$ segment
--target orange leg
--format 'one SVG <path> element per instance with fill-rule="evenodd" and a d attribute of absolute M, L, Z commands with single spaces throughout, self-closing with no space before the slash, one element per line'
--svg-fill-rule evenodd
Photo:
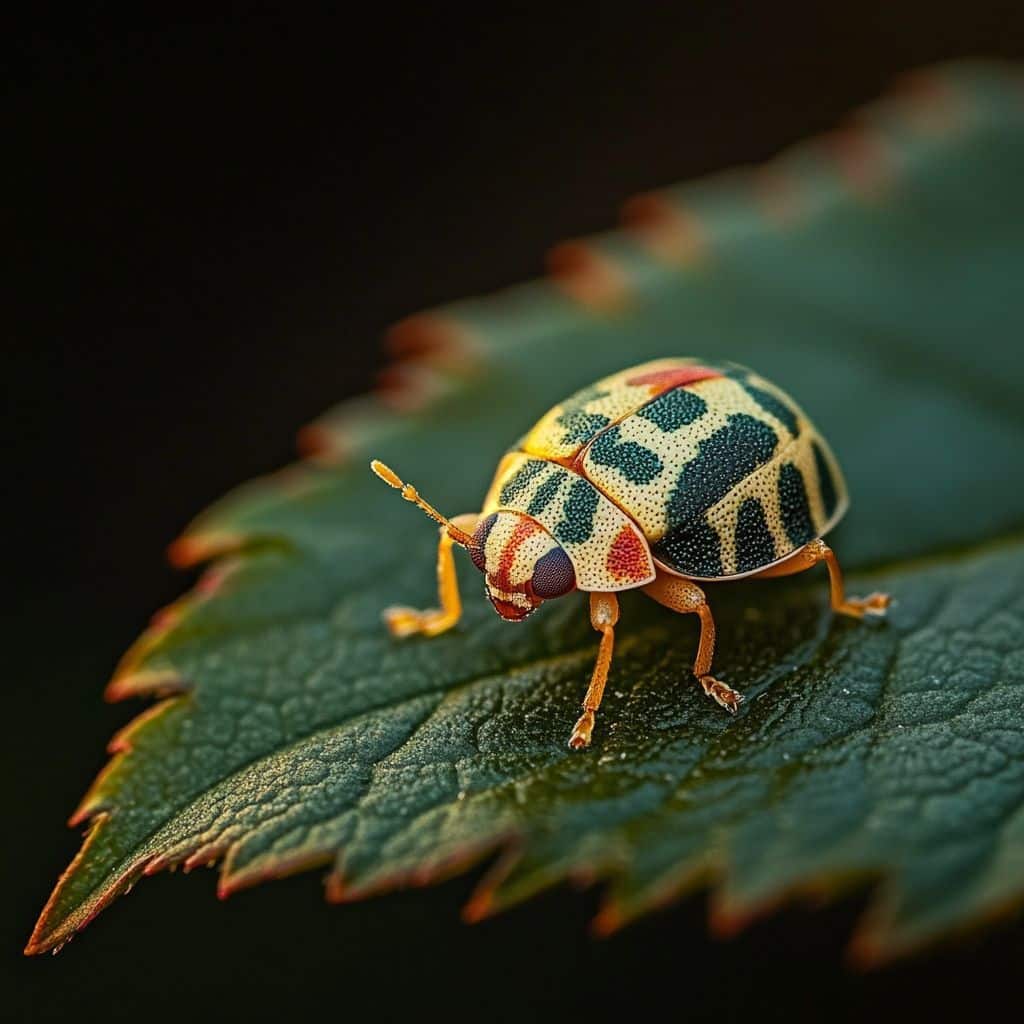
<path fill-rule="evenodd" d="M 710 674 L 715 642 L 715 624 L 704 593 L 697 585 L 689 581 L 660 571 L 655 580 L 642 589 L 645 593 L 663 605 L 682 614 L 695 614 L 699 616 L 701 625 L 698 650 L 692 671 L 706 694 L 731 713 L 735 713 L 743 699 L 742 695 L 717 679 Z"/>
<path fill-rule="evenodd" d="M 455 565 L 452 550 L 453 541 L 446 528 L 441 527 L 437 556 L 437 572 L 440 609 L 418 610 L 403 606 L 393 606 L 385 609 L 383 616 L 392 635 L 402 637 L 417 634 L 435 636 L 453 627 L 461 616 L 462 608 Z M 462 530 L 471 532 L 479 518 L 477 514 L 467 514 L 453 518 L 452 523 Z"/>
<path fill-rule="evenodd" d="M 821 539 L 809 543 L 784 561 L 757 574 L 752 578 L 770 578 L 796 574 L 824 562 L 829 574 L 831 607 L 835 612 L 862 619 L 866 615 L 883 616 L 890 603 L 889 595 L 875 592 L 864 598 L 848 598 L 845 594 L 842 572 L 834 553 Z"/>
<path fill-rule="evenodd" d="M 619 607 L 615 593 L 590 593 L 590 613 L 592 626 L 602 634 L 597 658 L 590 683 L 583 702 L 583 712 L 575 725 L 569 741 L 569 746 L 574 749 L 581 749 L 589 746 L 595 722 L 595 715 L 601 703 L 612 658 L 614 643 L 614 628 L 619 618 Z"/>

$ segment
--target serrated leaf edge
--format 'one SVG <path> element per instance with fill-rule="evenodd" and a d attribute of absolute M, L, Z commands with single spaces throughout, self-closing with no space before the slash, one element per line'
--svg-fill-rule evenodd
<path fill-rule="evenodd" d="M 764 226 L 783 231 L 816 211 L 812 203 L 801 204 L 801 167 L 809 156 L 838 185 L 864 202 L 880 202 L 898 182 L 900 166 L 879 125 L 896 120 L 907 130 L 940 146 L 956 138 L 984 113 L 987 97 L 971 86 L 997 80 L 1024 116 L 1024 75 L 1015 65 L 958 61 L 900 76 L 889 95 L 855 112 L 843 129 L 794 146 L 759 168 L 726 172 L 684 188 L 710 188 L 746 194 L 763 215 Z M 109 880 L 89 914 L 69 928 L 49 928 L 53 907 L 113 812 L 95 795 L 131 754 L 131 739 L 137 730 L 179 701 L 190 685 L 174 672 L 139 669 L 150 647 L 176 628 L 197 602 L 215 599 L 223 583 L 252 546 L 276 539 L 248 536 L 217 524 L 217 510 L 238 497 L 238 490 L 199 516 L 167 550 L 171 564 L 183 568 L 213 562 L 193 590 L 161 612 L 125 655 L 104 693 L 108 700 L 164 696 L 115 735 L 107 748 L 114 756 L 100 772 L 68 822 L 72 827 L 89 822 L 83 844 L 56 884 L 25 948 L 26 955 L 57 951 L 139 878 L 169 867 L 155 853 L 135 860 Z M 391 357 L 374 394 L 342 403 L 299 431 L 298 448 L 304 460 L 243 487 L 271 488 L 294 494 L 316 484 L 311 468 L 347 464 L 364 454 L 376 438 L 465 385 L 486 368 L 492 341 L 468 329 L 451 306 L 401 320 L 385 337 Z M 591 315 L 618 315 L 639 297 L 627 269 L 608 250 L 608 239 L 633 245 L 660 262 L 686 271 L 714 257 L 716 227 L 670 189 L 640 194 L 623 205 L 620 232 L 559 243 L 548 254 L 549 285 Z M 615 898 L 613 864 L 592 865 L 576 880 L 589 885 L 611 881 L 593 925 L 595 934 L 606 935 L 704 885 L 711 888 L 710 928 L 719 935 L 730 935 L 797 898 L 820 901 L 873 882 L 880 886 L 848 945 L 851 964 L 875 967 L 918 946 L 892 947 L 884 912 L 894 883 L 880 870 L 811 877 L 754 905 L 731 904 L 724 887 L 729 872 L 720 859 L 704 854 L 694 862 L 679 865 L 678 876 L 629 908 Z M 325 893 L 330 902 L 349 902 L 402 886 L 429 885 L 467 870 L 488 856 L 498 854 L 462 914 L 467 921 L 479 921 L 511 905 L 497 898 L 502 884 L 522 857 L 526 837 L 514 834 L 491 838 L 427 869 L 402 873 L 362 888 L 348 887 L 336 869 L 325 878 Z M 284 858 L 271 869 L 225 883 L 223 863 L 220 899 L 262 881 L 324 865 L 326 854 Z M 1020 897 L 950 930 L 952 935 L 1013 911 L 1024 897 Z M 216 848 L 185 868 L 213 862 L 227 852 Z M 549 879 L 533 891 L 562 882 L 562 875 Z"/>

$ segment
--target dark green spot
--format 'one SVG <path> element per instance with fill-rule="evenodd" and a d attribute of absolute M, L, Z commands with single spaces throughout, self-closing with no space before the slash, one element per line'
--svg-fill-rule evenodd
<path fill-rule="evenodd" d="M 661 561 L 680 572 L 700 576 L 722 575 L 719 542 L 713 529 L 704 522 L 706 512 L 756 469 L 771 459 L 778 445 L 777 435 L 767 424 L 749 415 L 739 413 L 730 416 L 726 425 L 699 444 L 698 454 L 682 468 L 676 486 L 669 495 L 667 513 L 669 530 L 656 547 L 662 551 Z M 707 570 L 717 561 L 719 568 L 715 573 Z"/>
<path fill-rule="evenodd" d="M 744 369 L 736 369 L 729 371 L 728 376 L 742 386 L 747 393 L 760 407 L 783 423 L 795 438 L 799 433 L 799 424 L 796 411 L 791 405 L 777 396 L 749 382 L 749 372 Z"/>
<path fill-rule="evenodd" d="M 752 398 L 766 411 L 783 423 L 795 438 L 799 433 L 799 425 L 796 413 L 793 409 L 776 396 L 747 382 L 743 382 L 743 387 Z"/>
<path fill-rule="evenodd" d="M 610 423 L 610 418 L 600 414 L 586 412 L 586 406 L 607 396 L 609 392 L 603 391 L 593 384 L 579 391 L 565 401 L 562 413 L 557 417 L 555 422 L 564 429 L 561 444 L 584 444 L 599 431 Z"/>
<path fill-rule="evenodd" d="M 502 488 L 499 494 L 499 503 L 505 506 L 509 503 L 526 489 L 530 483 L 549 463 L 538 460 L 529 460 L 519 468 Z"/>
<path fill-rule="evenodd" d="M 699 577 L 719 577 L 723 575 L 720 542 L 717 532 L 702 518 L 684 527 L 674 531 L 652 546 L 654 557 L 666 565 Z"/>
<path fill-rule="evenodd" d="M 837 504 L 837 493 L 834 480 L 826 459 L 817 442 L 812 442 L 812 447 L 819 483 L 819 489 L 825 512 L 826 519 L 830 519 L 836 510 Z"/>
<path fill-rule="evenodd" d="M 770 564 L 777 558 L 775 542 L 768 526 L 763 506 L 759 499 L 751 497 L 743 501 L 738 512 L 736 532 L 736 560 L 738 572 L 749 572 Z"/>
<path fill-rule="evenodd" d="M 815 532 L 804 479 L 798 467 L 791 463 L 787 463 L 781 469 L 779 478 L 778 489 L 783 525 L 790 543 L 796 548 L 805 544 L 814 538 Z"/>
<path fill-rule="evenodd" d="M 589 540 L 592 534 L 594 518 L 598 506 L 599 498 L 597 490 L 585 480 L 578 478 L 572 484 L 563 506 L 563 518 L 555 528 L 555 537 L 564 544 L 578 544 Z"/>
<path fill-rule="evenodd" d="M 584 444 L 610 422 L 609 418 L 600 414 L 587 413 L 581 410 L 573 410 L 562 413 L 555 421 L 563 428 L 561 444 Z"/>
<path fill-rule="evenodd" d="M 589 450 L 589 458 L 597 465 L 610 467 L 619 471 L 625 479 L 633 483 L 646 484 L 655 479 L 663 470 L 663 463 L 656 453 L 633 441 L 620 442 L 620 428 L 616 426 L 605 431 L 596 437 Z"/>
<path fill-rule="evenodd" d="M 544 510 L 554 497 L 561 486 L 564 474 L 555 472 L 540 484 L 530 501 L 526 511 L 528 515 L 535 516 Z"/>
<path fill-rule="evenodd" d="M 683 467 L 675 487 L 669 496 L 668 519 L 670 527 L 688 524 L 704 513 L 720 500 L 734 487 L 772 457 L 778 445 L 778 437 L 769 425 L 747 414 L 738 413 L 730 416 L 726 425 L 699 444 L 698 454 Z"/>
<path fill-rule="evenodd" d="M 706 402 L 698 395 L 681 387 L 668 391 L 637 411 L 637 415 L 655 424 L 663 431 L 668 432 L 677 430 L 701 417 L 707 410 Z"/>

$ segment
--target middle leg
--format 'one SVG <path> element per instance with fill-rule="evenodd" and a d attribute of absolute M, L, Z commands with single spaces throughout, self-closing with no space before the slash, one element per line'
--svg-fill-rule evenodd
<path fill-rule="evenodd" d="M 742 695 L 710 674 L 715 642 L 715 624 L 703 590 L 692 582 L 660 571 L 654 581 L 642 588 L 645 593 L 663 605 L 682 614 L 695 614 L 699 616 L 701 626 L 697 654 L 692 671 L 706 694 L 731 713 L 735 713 L 743 699 Z"/>

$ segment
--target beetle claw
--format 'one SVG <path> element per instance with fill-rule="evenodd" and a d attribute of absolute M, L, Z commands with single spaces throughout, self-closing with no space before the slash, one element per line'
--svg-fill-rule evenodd
<path fill-rule="evenodd" d="M 458 622 L 458 610 L 453 612 L 442 609 L 419 610 L 403 606 L 392 606 L 384 610 L 383 618 L 392 636 L 401 638 L 417 635 L 432 637 L 447 631 Z"/>
<path fill-rule="evenodd" d="M 584 749 L 590 745 L 593 730 L 595 723 L 595 713 L 590 710 L 585 710 L 576 723 L 568 743 L 569 747 L 575 750 Z"/>
<path fill-rule="evenodd" d="M 870 614 L 881 616 L 885 614 L 891 603 L 891 599 L 890 595 L 884 593 L 876 592 L 861 600 L 863 601 L 864 611 Z"/>
<path fill-rule="evenodd" d="M 710 675 L 703 675 L 698 678 L 706 695 L 715 700 L 719 705 L 732 714 L 736 713 L 744 699 L 743 695 Z"/>
<path fill-rule="evenodd" d="M 382 616 L 391 634 L 397 637 L 406 637 L 419 632 L 422 626 L 422 615 L 418 610 L 403 606 L 393 606 L 385 609 Z"/>
<path fill-rule="evenodd" d="M 891 603 L 890 595 L 879 592 L 874 592 L 864 598 L 850 598 L 835 610 L 856 618 L 867 618 L 879 619 L 884 617 Z"/>

